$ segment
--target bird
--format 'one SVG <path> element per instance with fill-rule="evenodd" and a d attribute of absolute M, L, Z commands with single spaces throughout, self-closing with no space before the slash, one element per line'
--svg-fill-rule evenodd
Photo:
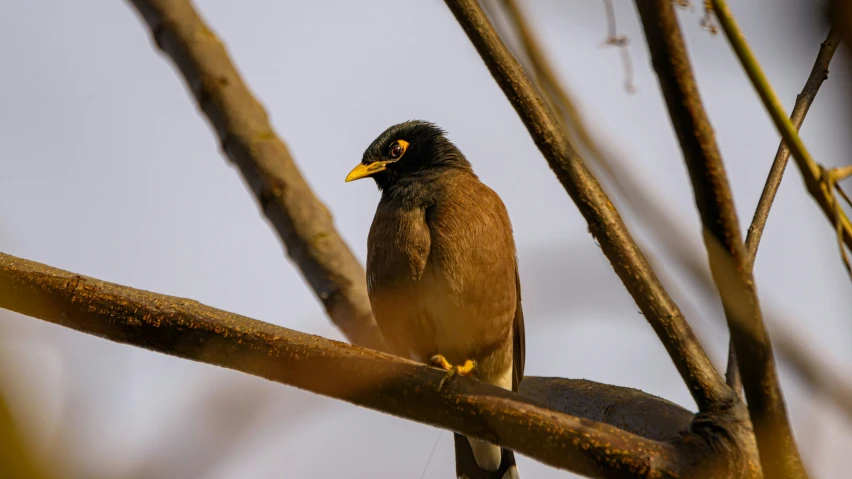
<path fill-rule="evenodd" d="M 344 179 L 348 182 L 369 177 L 375 181 L 381 195 L 368 235 L 366 279 L 371 307 L 378 327 L 393 353 L 446 370 L 448 379 L 457 373 L 516 392 L 523 377 L 525 355 L 524 326 L 517 258 L 512 228 L 507 210 L 501 198 L 478 178 L 468 160 L 440 127 L 430 122 L 413 120 L 391 126 L 379 135 L 364 152 L 361 161 Z M 518 478 L 513 452 L 479 439 L 467 438 L 476 463 L 482 474 L 465 473 L 471 479 L 481 477 Z M 457 468 L 459 447 L 465 437 L 456 434 Z"/>

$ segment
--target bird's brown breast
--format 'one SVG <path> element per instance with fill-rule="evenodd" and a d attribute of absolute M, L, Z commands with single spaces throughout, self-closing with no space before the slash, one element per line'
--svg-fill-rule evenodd
<path fill-rule="evenodd" d="M 435 354 L 442 354 L 451 362 L 484 358 L 499 348 L 508 347 L 508 356 L 490 369 L 500 369 L 511 362 L 511 335 L 516 303 L 515 249 L 508 215 L 500 198 L 472 174 L 460 171 L 444 174 L 435 184 L 429 185 L 430 194 L 417 201 L 405 201 L 390 194 L 384 196 L 377 209 L 368 240 L 367 272 L 371 303 L 382 333 L 398 354 L 424 360 Z"/>

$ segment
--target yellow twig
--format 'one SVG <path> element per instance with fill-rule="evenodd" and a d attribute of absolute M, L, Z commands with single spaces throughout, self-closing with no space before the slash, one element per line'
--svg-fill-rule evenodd
<path fill-rule="evenodd" d="M 819 204 L 832 225 L 836 228 L 841 245 L 841 255 L 848 269 L 852 275 L 843 242 L 852 250 L 852 224 L 834 194 L 834 180 L 831 172 L 824 170 L 812 157 L 786 114 L 784 109 L 737 24 L 725 0 L 712 0 L 716 15 L 726 36 L 785 142 L 788 146 L 801 172 L 809 192 Z"/>

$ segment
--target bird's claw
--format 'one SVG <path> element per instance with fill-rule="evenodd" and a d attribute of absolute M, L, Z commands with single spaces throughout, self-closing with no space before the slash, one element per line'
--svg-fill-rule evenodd
<path fill-rule="evenodd" d="M 433 366 L 437 367 L 446 371 L 450 371 L 452 369 L 452 365 L 448 362 L 444 356 L 439 354 L 435 354 L 430 358 L 430 362 Z"/>
<path fill-rule="evenodd" d="M 473 372 L 475 368 L 475 362 L 472 360 L 466 360 L 464 364 L 460 366 L 454 366 L 447 361 L 446 358 L 439 354 L 430 357 L 430 363 L 434 366 L 444 370 L 448 373 L 446 375 L 441 381 L 438 387 L 438 391 L 441 391 L 445 383 L 456 375 L 465 376 L 470 376 Z"/>

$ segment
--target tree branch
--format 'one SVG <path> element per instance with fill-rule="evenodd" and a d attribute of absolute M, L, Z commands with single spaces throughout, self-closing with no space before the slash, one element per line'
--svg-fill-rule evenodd
<path fill-rule="evenodd" d="M 745 246 L 749 266 L 753 270 L 758 248 L 772 204 L 783 177 L 790 153 L 786 143 L 782 140 L 778 148 L 746 237 Z M 802 91 L 797 97 L 790 119 L 797 130 L 801 127 L 802 123 L 822 84 L 828 75 L 828 67 L 840 40 L 839 29 L 833 27 L 822 44 L 810 74 Z M 729 357 L 726 377 L 728 383 L 735 391 L 740 392 L 742 385 L 732 341 L 729 345 Z M 811 363 L 805 359 L 809 357 L 799 348 L 788 347 L 788 343 L 778 343 L 779 348 L 790 353 L 792 363 L 800 366 Z M 812 371 L 812 367 L 796 367 L 807 379 L 816 377 L 807 373 Z M 839 403 L 847 402 L 841 397 Z"/>
<path fill-rule="evenodd" d="M 533 73 L 542 93 L 560 114 L 558 118 L 565 121 L 563 127 L 576 137 L 576 141 L 608 181 L 613 184 L 627 207 L 631 208 L 646 230 L 665 246 L 665 250 L 690 274 L 695 281 L 715 296 L 716 290 L 706 264 L 701 258 L 705 255 L 694 243 L 684 230 L 681 223 L 672 218 L 672 214 L 645 184 L 637 180 L 639 172 L 631 170 L 630 162 L 606 150 L 606 143 L 596 138 L 586 126 L 569 90 L 559 78 L 547 59 L 542 46 L 515 0 L 501 0 L 506 7 L 505 13 L 515 30 L 523 49 L 521 59 L 528 71 Z M 828 367 L 828 363 L 813 352 L 799 346 L 795 347 L 780 338 L 794 336 L 785 323 L 767 312 L 766 316 L 771 338 L 777 338 L 773 346 L 777 354 L 792 366 L 794 371 L 816 391 L 826 395 L 852 419 L 852 387 L 838 375 L 828 371 L 820 375 L 813 374 L 823 367 Z M 741 391 L 742 387 L 736 363 L 729 362 L 725 380 L 736 391 Z M 813 99 L 807 93 L 805 97 L 809 106 Z M 820 56 L 825 55 L 826 43 L 820 51 Z M 513 32 L 500 31 L 501 36 L 507 36 Z M 827 373 L 833 380 L 827 381 L 824 377 Z M 825 61 L 818 58 L 817 63 L 821 64 Z M 729 357 L 734 351 L 729 348 Z"/>
<path fill-rule="evenodd" d="M 721 297 L 739 365 L 763 470 L 767 477 L 807 478 L 789 424 L 768 334 L 764 325 L 750 266 L 747 258 L 731 193 L 721 156 L 716 145 L 712 128 L 702 106 L 674 9 L 670 0 L 636 0 L 652 59 L 690 175 L 704 229 L 704 236 L 713 278 Z"/>
<path fill-rule="evenodd" d="M 231 62 L 223 45 L 195 11 L 188 0 L 131 0 L 150 28 L 158 47 L 174 61 L 201 109 L 208 118 L 220 141 L 224 152 L 239 168 L 264 213 L 286 246 L 287 252 L 324 306 L 329 316 L 351 342 L 375 349 L 385 349 L 382 338 L 374 321 L 366 290 L 365 271 L 336 231 L 330 213 L 314 194 L 300 173 L 286 146 L 277 136 L 270 125 L 264 109 L 251 94 Z"/>
<path fill-rule="evenodd" d="M 757 251 L 770 210 L 783 176 L 791 151 L 783 139 L 779 146 L 769 173 L 746 237 L 746 251 L 752 266 L 755 260 Z M 805 117 L 823 82 L 828 76 L 828 67 L 840 41 L 840 30 L 836 27 L 831 29 L 826 40 L 822 43 L 818 54 L 809 76 L 801 93 L 797 96 L 790 120 L 796 129 L 800 129 Z"/>
<path fill-rule="evenodd" d="M 732 47 L 780 133 L 784 141 L 788 145 L 805 182 L 808 191 L 817 202 L 832 225 L 838 231 L 841 253 L 844 257 L 843 243 L 852 250 L 852 224 L 834 194 L 831 172 L 826 171 L 813 159 L 799 136 L 795 127 L 786 114 L 763 71 L 746 42 L 724 0 L 712 0 L 716 15 Z M 852 267 L 846 262 L 847 269 L 852 276 Z"/>
<path fill-rule="evenodd" d="M 550 408 L 575 416 L 605 423 L 643 437 L 664 442 L 676 442 L 690 427 L 694 414 L 678 405 L 635 389 L 618 386 L 613 386 L 583 379 L 570 379 L 554 377 L 532 377 L 525 377 L 521 384 L 520 394 L 545 404 Z"/>
<path fill-rule="evenodd" d="M 677 446 L 643 437 L 606 424 L 548 409 L 540 402 L 469 378 L 457 377 L 437 391 L 445 372 L 394 356 L 298 332 L 211 308 L 195 301 L 148 292 L 92 279 L 0 253 L 0 307 L 104 338 L 179 357 L 233 369 L 387 413 L 494 442 L 551 465 L 594 477 L 684 477 L 699 458 L 689 455 L 695 441 Z M 601 400 L 613 402 L 619 391 L 611 386 L 597 387 L 581 383 L 576 394 L 589 396 L 577 406 L 566 404 L 568 409 L 598 411 L 593 395 L 602 390 Z M 570 396 L 571 382 L 563 382 L 563 392 L 542 388 L 537 396 L 544 399 Z M 658 409 L 659 417 L 671 427 L 676 421 L 664 417 L 671 412 L 683 419 L 682 409 L 668 403 Z M 660 399 L 625 389 L 627 394 L 652 404 Z M 546 386 L 548 379 L 533 380 L 532 385 Z M 659 431 L 660 437 L 670 437 L 672 431 Z M 713 454 L 703 456 L 710 461 Z"/>
<path fill-rule="evenodd" d="M 616 155 L 607 153 L 604 142 L 596 140 L 584 121 L 568 89 L 553 69 L 516 0 L 501 0 L 507 11 L 507 16 L 516 29 L 531 68 L 542 87 L 542 93 L 549 99 L 559 113 L 558 119 L 564 120 L 566 130 L 574 134 L 581 149 L 587 150 L 592 161 L 626 201 L 626 205 L 633 209 L 636 216 L 646 223 L 646 229 L 665 245 L 667 250 L 701 283 L 711 283 L 708 267 L 701 259 L 701 250 L 693 245 L 680 223 L 665 213 L 665 204 L 644 184 L 636 179 L 641 175 L 632 168 L 630 162 Z"/>
<path fill-rule="evenodd" d="M 591 233 L 599 242 L 604 253 L 666 348 L 701 411 L 706 410 L 729 395 L 730 391 L 712 365 L 682 314 L 647 263 L 616 210 L 594 176 L 588 170 L 518 62 L 507 49 L 475 0 L 445 0 L 447 4 L 479 53 L 491 73 L 519 115 L 550 166 L 587 221 Z"/>

